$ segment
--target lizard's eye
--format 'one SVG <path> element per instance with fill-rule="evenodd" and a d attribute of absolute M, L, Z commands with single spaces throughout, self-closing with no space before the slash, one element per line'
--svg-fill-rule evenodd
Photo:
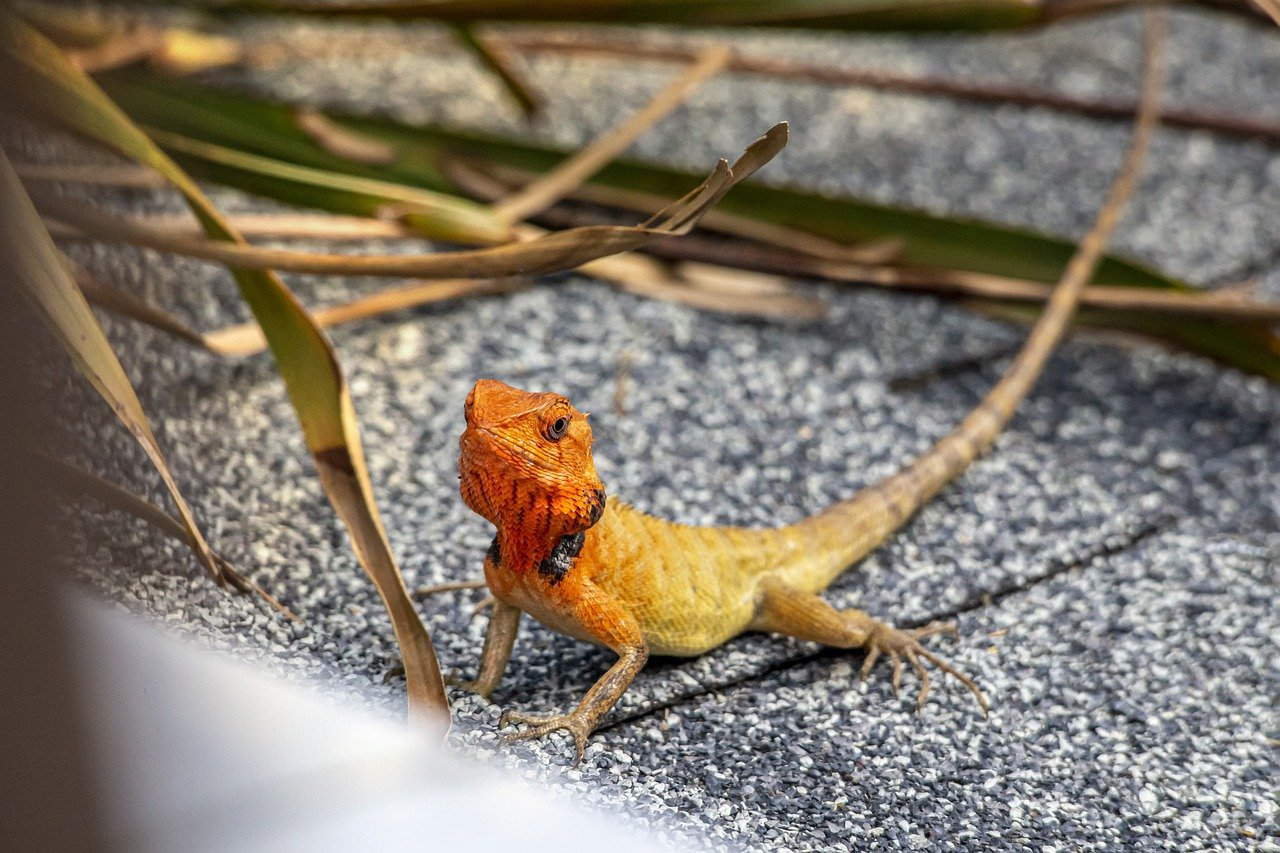
<path fill-rule="evenodd" d="M 553 441 L 558 441 L 566 434 L 570 420 L 566 416 L 561 416 L 551 423 L 546 428 L 546 434 L 547 438 Z"/>

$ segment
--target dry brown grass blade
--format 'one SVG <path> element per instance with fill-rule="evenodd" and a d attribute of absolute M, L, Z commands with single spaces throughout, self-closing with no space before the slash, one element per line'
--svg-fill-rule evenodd
<path fill-rule="evenodd" d="M 636 256 L 620 255 L 585 264 L 583 270 L 635 293 L 704 309 L 768 319 L 811 320 L 825 315 L 827 305 L 819 299 L 783 292 L 780 286 L 767 293 L 749 291 L 765 279 L 738 279 L 746 289 L 731 293 L 725 286 L 714 292 L 706 286 L 707 277 L 694 274 L 681 281 L 660 264 Z M 229 223 L 246 237 L 353 240 L 419 237 L 396 222 L 327 214 L 244 214 L 228 216 Z M 86 293 L 101 306 L 162 329 L 192 343 L 222 355 L 239 356 L 257 353 L 263 348 L 264 338 L 255 323 L 242 324 L 200 334 L 174 317 L 102 285 L 91 283 Z M 516 288 L 512 284 L 442 280 L 386 291 L 312 312 L 323 327 L 457 297 L 505 292 Z M 753 230 L 754 221 L 734 216 L 726 216 L 742 228 L 730 224 L 721 230 L 738 230 L 804 247 L 827 256 L 876 259 L 898 253 L 898 241 L 850 248 L 786 228 Z M 187 237 L 200 235 L 198 224 L 188 215 L 170 214 L 138 218 L 153 229 Z M 48 179 L 75 182 L 86 174 L 77 167 L 56 167 L 47 174 Z M 637 208 L 645 211 L 668 201 L 658 196 L 637 193 L 645 202 Z M 545 232 L 522 226 L 522 232 L 532 239 Z M 67 236 L 85 236 L 71 226 L 64 226 Z M 719 212 L 709 209 L 699 224 Z M 37 171 L 35 178 L 47 176 Z"/>
<path fill-rule="evenodd" d="M 516 102 L 526 118 L 532 118 L 540 112 L 543 106 L 543 100 L 517 67 L 516 60 L 503 42 L 478 31 L 473 24 L 457 24 L 452 27 L 457 40 L 479 60 L 485 68 L 495 75 L 508 93 Z"/>
<path fill-rule="evenodd" d="M 657 237 L 685 234 L 734 184 L 754 173 L 786 145 L 786 123 L 777 125 L 750 146 L 731 168 L 722 160 L 702 185 L 640 226 L 592 226 L 536 236 L 528 241 L 483 249 L 424 255 L 362 256 L 315 253 L 258 247 L 218 240 L 188 236 L 156 229 L 135 218 L 108 213 L 33 187 L 31 194 L 47 216 L 71 224 L 95 238 L 124 242 L 161 251 L 205 259 L 243 270 L 275 270 L 323 274 L 393 276 L 420 278 L 490 278 L 543 273 L 575 268 L 596 259 L 634 249 Z"/>
<path fill-rule="evenodd" d="M 821 319 L 827 314 L 827 305 L 819 299 L 797 295 L 747 295 L 695 287 L 672 280 L 664 280 L 647 276 L 631 280 L 621 278 L 615 279 L 620 289 L 645 297 L 687 305 L 696 308 L 730 314 L 760 317 L 773 320 L 784 319 L 800 322 L 809 322 Z"/>
<path fill-rule="evenodd" d="M 13 165 L 13 169 L 26 184 L 33 181 L 50 182 L 60 182 L 133 188 L 160 188 L 168 185 L 167 180 L 155 170 L 135 164 L 69 164 L 53 163 L 47 164 L 27 163 Z"/>
<path fill-rule="evenodd" d="M 747 296 L 774 296 L 794 293 L 794 288 L 787 278 L 776 275 L 735 269 L 723 266 L 693 262 L 686 262 L 678 265 L 676 272 L 679 278 L 694 287 L 705 292 Z"/>
<path fill-rule="evenodd" d="M 944 467 L 951 465 L 944 449 L 955 436 L 967 436 L 974 453 L 968 459 L 990 447 L 1041 374 L 1045 364 L 1061 342 L 1078 307 L 1079 297 L 1094 274 L 1139 179 L 1143 160 L 1159 122 L 1159 103 L 1165 75 L 1162 59 L 1165 35 L 1165 9 L 1161 6 L 1149 7 L 1144 14 L 1142 81 L 1138 113 L 1127 150 L 1103 204 L 1064 269 L 1046 305 L 1009 368 L 962 423 L 902 475 L 923 480 L 927 459 Z M 939 490 L 947 479 L 934 480 L 925 499 Z"/>
<path fill-rule="evenodd" d="M 699 222 L 699 228 L 739 237 L 828 260 L 861 263 L 887 263 L 900 255 L 905 245 L 903 238 L 891 238 L 849 246 L 802 231 L 720 210 L 714 209 L 707 212 Z M 493 200 L 501 197 L 513 187 L 522 186 L 535 179 L 534 173 L 498 165 L 489 165 L 483 169 L 470 163 L 455 159 L 445 164 L 449 176 L 463 191 L 480 199 Z M 666 202 L 661 195 L 601 185 L 583 184 L 566 195 L 568 199 L 624 210 L 644 212 Z M 546 216 L 553 211 L 545 211 L 539 216 Z"/>
<path fill-rule="evenodd" d="M 392 144 L 359 133 L 339 125 L 317 110 L 310 108 L 301 107 L 294 110 L 294 124 L 327 152 L 343 158 L 371 165 L 384 165 L 394 162 L 398 153 Z"/>
<path fill-rule="evenodd" d="M 68 266 L 80 289 L 91 303 L 111 312 L 150 326 L 216 355 L 235 357 L 253 355 L 266 349 L 266 339 L 259 325 L 254 322 L 233 325 L 205 333 L 198 331 L 175 316 L 151 305 L 127 292 L 106 284 L 79 266 L 72 264 Z M 395 311 L 467 296 L 488 295 L 512 292 L 526 285 L 514 280 L 496 281 L 459 279 L 421 282 L 376 293 L 347 302 L 312 310 L 311 315 L 318 325 L 326 328 Z"/>
<path fill-rule="evenodd" d="M 683 102 L 703 83 L 724 69 L 733 55 L 728 46 L 718 45 L 702 51 L 694 60 L 692 67 L 666 87 L 645 106 L 616 127 L 567 159 L 551 171 L 526 185 L 512 195 L 494 204 L 494 213 L 509 224 L 522 221 L 550 206 L 578 187 L 623 152 L 642 134 Z"/>
<path fill-rule="evenodd" d="M 231 214 L 225 218 L 244 238 L 263 240 L 323 240 L 331 242 L 363 242 L 373 240 L 411 239 L 420 240 L 425 239 L 399 222 L 356 216 L 332 214 L 285 213 L 281 214 Z M 187 214 L 155 214 L 136 217 L 154 229 L 189 236 L 199 236 L 203 234 L 197 221 Z M 84 234 L 72 226 L 60 225 L 58 236 L 68 238 L 85 238 Z"/>
<path fill-rule="evenodd" d="M 524 287 L 523 283 L 511 280 L 497 281 L 459 279 L 427 281 L 379 292 L 344 303 L 313 309 L 311 314 L 318 324 L 325 328 L 357 320 L 370 318 L 392 312 L 462 297 L 508 293 Z M 246 323 L 227 327 L 207 333 L 203 337 L 225 355 L 250 355 L 265 349 L 265 339 L 256 323 Z"/>
<path fill-rule="evenodd" d="M 582 272 L 613 283 L 623 290 L 643 296 L 725 313 L 769 319 L 814 320 L 826 315 L 827 306 L 822 300 L 788 292 L 768 293 L 718 290 L 679 279 L 671 274 L 665 266 L 651 258 L 629 253 L 597 260 L 582 267 Z"/>
<path fill-rule="evenodd" d="M 157 329 L 186 342 L 216 354 L 229 355 L 234 353 L 222 351 L 204 335 L 173 315 L 149 304 L 128 292 L 109 286 L 78 265 L 68 262 L 67 266 L 84 296 L 90 303 L 120 316 L 126 317 Z"/>
<path fill-rule="evenodd" d="M 1280 0 L 1253 0 L 1254 3 L 1261 9 L 1280 27 Z"/>
<path fill-rule="evenodd" d="M 39 451 L 33 451 L 44 469 L 49 483 L 71 496 L 85 495 L 138 518 L 152 525 L 163 533 L 190 548 L 197 547 L 182 522 L 154 504 L 88 471 Z M 239 592 L 256 594 L 273 609 L 291 621 L 303 624 L 303 620 L 258 584 L 238 571 L 222 556 L 211 550 L 210 554 L 229 584 Z"/>
<path fill-rule="evenodd" d="M 843 283 L 956 297 L 985 297 L 1039 305 L 1047 301 L 1053 286 L 1044 283 L 970 271 L 827 261 L 776 247 L 736 241 L 707 239 L 695 234 L 676 240 L 655 241 L 646 247 L 646 253 L 676 260 L 693 261 L 729 268 L 827 280 Z M 1090 285 L 1082 292 L 1080 306 L 1251 322 L 1280 322 L 1280 303 L 1259 301 L 1237 292 L 1183 292 L 1140 287 Z"/>

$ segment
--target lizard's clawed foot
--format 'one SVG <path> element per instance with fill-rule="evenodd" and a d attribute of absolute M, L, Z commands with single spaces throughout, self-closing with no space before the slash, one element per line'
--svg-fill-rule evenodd
<path fill-rule="evenodd" d="M 882 654 L 887 655 L 893 664 L 892 687 L 895 696 L 899 696 L 904 663 L 909 664 L 920 679 L 921 685 L 917 698 L 917 712 L 923 709 L 931 688 L 931 679 L 923 663 L 927 662 L 960 681 L 972 692 L 986 717 L 989 708 L 987 699 L 973 679 L 957 670 L 943 659 L 924 648 L 919 640 L 938 634 L 958 635 L 955 623 L 935 622 L 917 629 L 897 629 L 883 622 L 876 622 L 866 643 L 867 654 L 859 675 L 864 681 Z"/>
<path fill-rule="evenodd" d="M 577 712 L 548 716 L 537 716 L 509 710 L 502 714 L 499 720 L 499 728 L 517 724 L 529 726 L 522 731 L 506 733 L 502 740 L 503 745 L 508 745 L 517 741 L 541 737 L 557 730 L 563 730 L 569 732 L 575 742 L 576 754 L 575 765 L 581 762 L 588 738 L 595 727 L 595 720 L 590 719 L 588 715 Z"/>

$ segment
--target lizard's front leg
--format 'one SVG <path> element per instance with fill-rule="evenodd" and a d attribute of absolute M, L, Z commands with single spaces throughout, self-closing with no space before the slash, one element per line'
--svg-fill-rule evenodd
<path fill-rule="evenodd" d="M 576 751 L 576 763 L 582 760 L 588 737 L 594 731 L 600 720 L 616 703 L 648 659 L 648 648 L 640 645 L 619 649 L 619 659 L 592 687 L 573 712 L 561 715 L 541 716 L 512 711 L 504 712 L 498 725 L 525 724 L 528 728 L 505 736 L 504 743 L 544 736 L 556 730 L 567 730 L 574 739 Z"/>
<path fill-rule="evenodd" d="M 590 689 L 575 709 L 567 714 L 540 716 L 508 711 L 501 716 L 499 725 L 524 724 L 529 728 L 506 735 L 505 743 L 542 736 L 558 730 L 568 731 L 574 739 L 577 761 L 581 761 L 588 738 L 603 717 L 616 703 L 648 660 L 648 648 L 637 621 L 625 607 L 588 581 L 581 584 L 577 595 L 565 605 L 569 616 L 592 636 L 618 654 L 619 659 Z"/>
<path fill-rule="evenodd" d="M 496 599 L 487 629 L 477 677 L 474 681 L 449 681 L 457 686 L 473 691 L 487 699 L 502 678 L 510 659 L 517 634 L 521 613 L 519 608 Z"/>

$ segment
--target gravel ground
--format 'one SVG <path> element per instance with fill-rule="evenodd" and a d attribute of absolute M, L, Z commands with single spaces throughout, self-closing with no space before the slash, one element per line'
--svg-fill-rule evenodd
<path fill-rule="evenodd" d="M 455 694 L 456 747 L 656 832 L 676 845 L 758 849 L 1280 849 L 1280 618 L 1276 606 L 1280 532 L 1280 390 L 1186 355 L 1079 339 L 1067 344 L 994 452 L 920 514 L 906 530 L 833 587 L 829 598 L 902 623 L 959 612 L 960 641 L 944 651 L 994 698 L 989 721 L 955 684 L 943 684 L 921 719 L 891 693 L 885 671 L 858 687 L 858 659 L 771 637 L 745 637 L 699 660 L 650 664 L 575 769 L 565 739 L 498 750 L 494 731 L 499 710 L 569 707 L 610 662 L 610 655 L 527 624 L 495 703 Z M 456 442 L 465 392 L 479 375 L 562 392 L 594 415 L 600 472 L 610 491 L 653 513 L 692 523 L 766 524 L 797 519 L 890 472 L 947 430 L 997 377 L 1022 332 L 925 297 L 815 287 L 832 308 L 827 320 L 801 325 L 737 320 L 620 294 L 578 276 L 531 291 L 427 309 L 336 330 L 381 507 L 410 585 L 477 576 L 491 531 L 456 498 Z M 215 591 L 185 553 L 118 516 L 78 551 L 79 575 L 107 597 L 211 645 L 400 714 L 404 683 L 381 684 L 396 652 L 388 623 L 322 494 L 270 360 L 220 361 L 108 318 L 179 479 L 215 545 L 303 616 L 306 627 L 284 624 L 254 602 Z M 1078 235 L 1086 227 L 1123 151 L 1125 128 L 1048 113 L 746 79 L 714 81 L 635 148 L 635 155 L 700 169 L 780 118 L 792 121 L 793 145 L 762 177 Z M 1206 285 L 1258 276 L 1276 288 L 1280 155 L 1273 146 L 1162 130 L 1117 243 L 1124 252 Z M 1077 93 L 1132 93 L 1138 20 L 1125 14 L 1025 35 L 955 39 L 753 35 L 753 48 L 857 65 L 1049 84 Z M 490 81 L 457 53 L 391 51 L 375 62 L 327 55 L 221 78 L 229 84 L 350 109 L 508 129 L 519 127 Z M 1279 116 L 1280 37 L 1214 15 L 1177 12 L 1171 17 L 1171 102 Z M 610 125 L 668 80 L 669 68 L 543 58 L 532 64 L 532 79 L 557 95 L 533 135 L 575 145 Z M 75 246 L 78 259 L 206 328 L 245 318 L 228 278 L 214 268 L 128 249 Z M 62 413 L 77 435 L 128 460 L 106 474 L 158 498 L 138 453 L 76 383 Z M 472 669 L 484 632 L 464 593 L 422 604 L 446 668 Z M 297 278 L 290 282 L 313 304 L 376 287 L 376 282 Z M 8 147 L 15 160 L 49 154 L 51 143 L 19 132 Z M 170 196 L 132 192 L 117 199 L 136 210 L 178 209 Z M 227 210 L 272 210 L 272 205 L 219 189 L 214 198 Z M 930 374 L 905 392 L 891 379 Z M 291 44 L 317 31 L 290 27 Z"/>

